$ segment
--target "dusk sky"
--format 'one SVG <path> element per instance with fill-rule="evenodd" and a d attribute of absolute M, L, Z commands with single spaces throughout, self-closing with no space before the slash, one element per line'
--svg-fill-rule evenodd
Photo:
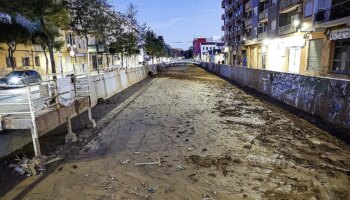
<path fill-rule="evenodd" d="M 118 11 L 125 11 L 128 3 L 133 2 L 137 7 L 139 12 L 138 15 L 138 20 L 140 24 L 146 23 L 159 35 L 163 35 L 167 43 L 176 48 L 188 49 L 192 44 L 193 39 L 196 37 L 200 37 L 223 36 L 221 29 L 222 24 L 221 15 L 223 12 L 221 8 L 221 1 L 217 0 L 112 0 L 113 3 Z"/>

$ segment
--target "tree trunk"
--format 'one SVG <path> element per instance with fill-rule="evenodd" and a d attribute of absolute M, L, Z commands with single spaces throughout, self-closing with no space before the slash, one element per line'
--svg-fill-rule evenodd
<path fill-rule="evenodd" d="M 56 72 L 56 67 L 55 63 L 54 54 L 53 46 L 51 45 L 48 46 L 48 47 L 50 58 L 51 64 L 51 68 L 53 76 L 54 81 L 55 80 L 57 79 Z"/>
<path fill-rule="evenodd" d="M 44 54 L 46 62 L 46 75 L 48 75 L 49 71 L 49 60 L 47 54 L 46 49 L 44 49 Z"/>
<path fill-rule="evenodd" d="M 121 64 L 121 68 L 125 67 L 124 66 L 124 56 L 122 52 L 121 55 L 121 62 L 122 60 Z"/>
<path fill-rule="evenodd" d="M 106 59 L 107 63 L 107 69 L 109 69 L 109 62 L 108 53 L 106 53 L 106 57 L 107 61 Z"/>
<path fill-rule="evenodd" d="M 90 64 L 90 56 L 89 51 L 88 53 L 89 49 L 88 50 L 89 46 L 88 48 L 89 44 L 89 39 L 87 34 L 86 31 L 84 35 L 86 40 L 86 44 L 87 52 L 88 52 L 87 55 L 88 62 L 87 65 L 87 73 L 89 70 L 90 65 L 89 67 Z"/>
<path fill-rule="evenodd" d="M 112 55 L 112 61 L 113 71 L 114 69 L 114 53 L 110 55 Z"/>
<path fill-rule="evenodd" d="M 16 44 L 7 44 L 8 48 L 8 53 L 9 61 L 8 61 L 12 69 L 12 71 L 15 71 L 16 67 L 16 63 L 14 59 L 14 53 L 16 50 Z"/>

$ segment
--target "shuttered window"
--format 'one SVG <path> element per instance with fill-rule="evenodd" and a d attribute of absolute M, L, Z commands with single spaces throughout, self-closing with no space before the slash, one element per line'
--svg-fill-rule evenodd
<path fill-rule="evenodd" d="M 322 48 L 323 43 L 323 39 L 316 39 L 314 40 L 310 40 L 309 44 L 308 59 L 308 70 L 313 71 L 320 71 L 321 69 Z"/>

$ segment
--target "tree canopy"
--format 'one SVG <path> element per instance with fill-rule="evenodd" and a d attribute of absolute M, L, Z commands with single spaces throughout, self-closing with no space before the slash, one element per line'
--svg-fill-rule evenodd
<path fill-rule="evenodd" d="M 145 36 L 145 42 L 144 46 L 146 51 L 149 56 L 153 58 L 156 57 L 160 57 L 167 56 L 166 45 L 163 36 L 158 36 L 151 30 L 147 30 Z"/>

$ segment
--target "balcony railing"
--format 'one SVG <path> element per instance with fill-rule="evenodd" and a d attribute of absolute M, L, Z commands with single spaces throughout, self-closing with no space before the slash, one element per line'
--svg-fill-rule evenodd
<path fill-rule="evenodd" d="M 247 27 L 251 26 L 252 22 L 252 18 L 248 18 L 250 19 L 245 20 L 245 26 Z"/>
<path fill-rule="evenodd" d="M 302 0 L 281 0 L 280 5 L 280 10 L 282 10 L 291 6 L 296 5 L 302 4 Z"/>
<path fill-rule="evenodd" d="M 268 13 L 269 13 L 268 9 L 266 9 L 259 14 L 259 18 L 260 22 L 262 20 L 268 19 Z"/>
<path fill-rule="evenodd" d="M 297 27 L 292 24 L 288 24 L 290 25 L 286 25 L 281 27 L 279 27 L 278 31 L 279 29 L 279 35 L 284 35 L 292 33 L 297 32 L 298 27 Z"/>
<path fill-rule="evenodd" d="M 350 0 L 334 5 L 330 8 L 322 10 L 317 11 L 315 14 L 314 22 L 317 23 L 322 23 L 339 19 L 350 16 Z"/>
<path fill-rule="evenodd" d="M 267 33 L 267 31 L 265 32 L 259 33 L 258 36 L 258 40 L 263 40 L 267 38 L 268 31 Z"/>
<path fill-rule="evenodd" d="M 245 5 L 245 11 L 249 11 L 251 9 L 252 3 L 251 5 L 251 0 L 249 0 Z"/>

